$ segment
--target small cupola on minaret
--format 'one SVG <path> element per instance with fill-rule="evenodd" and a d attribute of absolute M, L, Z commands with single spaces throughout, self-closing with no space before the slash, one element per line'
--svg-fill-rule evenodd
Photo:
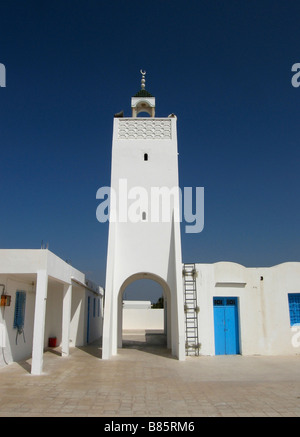
<path fill-rule="evenodd" d="M 131 99 L 132 117 L 137 117 L 138 114 L 144 112 L 148 113 L 151 117 L 155 117 L 155 97 L 152 96 L 145 88 L 145 79 L 146 71 L 140 70 L 141 75 L 142 73 L 141 86 L 141 90 L 132 97 Z"/>

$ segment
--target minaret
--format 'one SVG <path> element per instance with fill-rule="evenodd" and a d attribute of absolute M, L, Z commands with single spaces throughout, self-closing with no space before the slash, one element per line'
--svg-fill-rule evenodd
<path fill-rule="evenodd" d="M 122 307 L 123 293 L 126 287 L 135 280 L 148 278 L 157 282 L 162 286 L 165 304 L 165 329 L 167 336 L 167 346 L 172 350 L 172 354 L 182 361 L 185 357 L 184 306 L 182 284 L 182 268 L 179 211 L 180 204 L 179 199 L 177 137 L 176 123 L 178 119 L 174 115 L 162 118 L 155 117 L 155 99 L 145 88 L 145 78 L 146 72 L 141 70 L 141 90 L 131 98 L 132 117 L 115 116 L 113 127 L 110 214 L 107 260 L 102 355 L 103 360 L 117 354 L 117 348 L 122 346 Z M 137 116 L 143 112 L 150 115 L 142 118 Z"/>

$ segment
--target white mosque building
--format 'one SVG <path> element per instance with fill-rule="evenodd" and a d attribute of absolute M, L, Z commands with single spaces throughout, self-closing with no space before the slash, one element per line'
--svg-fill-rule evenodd
<path fill-rule="evenodd" d="M 39 375 L 43 372 L 43 352 L 49 346 L 60 346 L 62 356 L 67 356 L 71 347 L 85 345 L 102 337 L 102 359 L 109 359 L 122 348 L 123 329 L 162 329 L 166 338 L 166 345 L 179 360 L 185 360 L 187 356 L 235 354 L 250 355 L 292 355 L 300 353 L 300 262 L 288 262 L 273 267 L 249 268 L 230 262 L 220 262 L 213 264 L 183 263 L 181 256 L 180 213 L 180 197 L 178 187 L 177 118 L 172 114 L 166 117 L 155 117 L 155 99 L 145 88 L 145 71 L 142 75 L 141 89 L 131 100 L 132 117 L 124 117 L 122 112 L 114 116 L 112 152 L 111 189 L 115 195 L 110 197 L 110 216 L 105 290 L 88 280 L 83 273 L 74 268 L 47 249 L 32 250 L 0 249 L 0 289 L 1 297 L 0 320 L 0 366 L 32 356 L 31 373 Z M 124 291 L 128 285 L 139 279 L 152 279 L 161 285 L 164 298 L 164 310 L 156 310 L 138 305 L 123 308 Z M 172 190 L 172 200 L 164 206 L 168 219 L 157 216 L 154 207 L 147 202 L 153 193 L 152 188 Z M 124 188 L 133 203 L 124 205 Z M 147 112 L 147 118 L 138 116 Z"/>

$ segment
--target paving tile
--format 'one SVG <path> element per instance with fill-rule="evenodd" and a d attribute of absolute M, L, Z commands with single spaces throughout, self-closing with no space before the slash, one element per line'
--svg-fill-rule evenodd
<path fill-rule="evenodd" d="M 129 346 L 119 350 L 117 356 L 108 361 L 101 361 L 101 345 L 96 341 L 94 344 L 80 348 L 71 348 L 69 357 L 59 357 L 59 347 L 54 354 L 51 350 L 44 353 L 44 374 L 40 376 L 30 375 L 30 360 L 19 363 L 14 363 L 0 369 L 0 417 L 86 417 L 238 417 L 300 417 L 300 356 L 280 357 L 245 356 L 189 357 L 183 362 L 173 359 L 167 349 L 147 345 L 143 348 L 140 341 L 135 349 L 133 341 Z"/>

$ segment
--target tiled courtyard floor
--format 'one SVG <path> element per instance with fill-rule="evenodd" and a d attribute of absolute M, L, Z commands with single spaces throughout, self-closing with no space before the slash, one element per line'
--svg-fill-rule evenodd
<path fill-rule="evenodd" d="M 267 416 L 300 417 L 300 355 L 272 357 L 255 356 L 247 357 L 242 356 L 188 357 L 183 363 L 171 357 L 169 351 L 161 346 L 132 341 L 127 343 L 112 360 L 102 361 L 100 343 L 95 343 L 86 347 L 71 349 L 69 357 L 60 357 L 59 348 L 46 351 L 44 355 L 44 373 L 40 376 L 30 375 L 30 360 L 12 364 L 0 369 L 0 416 L 36 416 L 52 417 L 56 416 L 141 417 L 198 417 L 207 416 L 252 417 Z"/>

